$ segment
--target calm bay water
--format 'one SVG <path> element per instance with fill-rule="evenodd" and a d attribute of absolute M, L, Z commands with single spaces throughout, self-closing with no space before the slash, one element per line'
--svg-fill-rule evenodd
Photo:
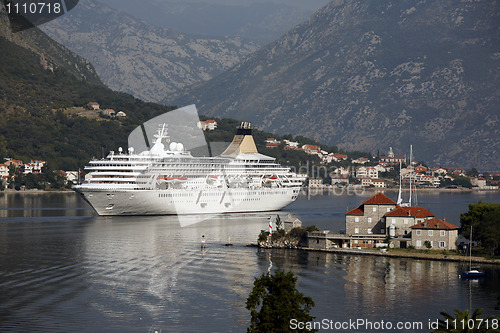
<path fill-rule="evenodd" d="M 50 332 L 148 332 L 151 328 L 165 332 L 244 332 L 249 322 L 249 311 L 245 309 L 245 301 L 256 277 L 270 269 L 291 270 L 297 275 L 299 291 L 313 298 L 316 304 L 313 313 L 317 320 L 327 319 L 340 322 L 352 319 L 366 319 L 372 321 L 417 321 L 426 324 L 439 318 L 439 311 L 483 307 L 486 314 L 500 315 L 500 310 L 494 310 L 500 296 L 500 267 L 484 265 L 487 277 L 480 281 L 461 281 L 457 275 L 466 267 L 460 263 L 455 263 L 283 250 L 261 250 L 244 246 L 255 241 L 260 230 L 267 228 L 267 214 L 232 214 L 201 220 L 197 217 L 156 216 L 152 217 L 96 217 L 86 203 L 73 194 L 11 194 L 0 194 L 0 332 L 16 332 L 24 330 Z M 322 229 L 344 230 L 344 211 L 357 205 L 375 193 L 370 192 L 362 195 L 321 195 L 303 196 L 279 215 L 283 218 L 290 214 L 299 218 L 307 225 L 315 224 Z M 439 193 L 419 193 L 419 203 L 447 221 L 458 224 L 459 214 L 468 210 L 468 204 L 479 200 L 500 202 L 500 193 Z M 201 235 L 205 235 L 207 242 L 206 250 L 200 250 Z M 388 196 L 394 199 L 397 194 L 389 192 Z M 230 240 L 234 247 L 223 246 Z"/>

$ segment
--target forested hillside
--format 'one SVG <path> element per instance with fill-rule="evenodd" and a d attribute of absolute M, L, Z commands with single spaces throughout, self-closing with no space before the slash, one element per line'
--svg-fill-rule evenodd
<path fill-rule="evenodd" d="M 102 153 L 121 145 L 125 147 L 129 132 L 142 122 L 172 109 L 172 107 L 163 106 L 138 100 L 127 94 L 115 92 L 100 85 L 79 79 L 65 68 L 59 67 L 52 71 L 44 69 L 40 62 L 40 56 L 1 37 L 0 38 L 0 57 L 2 61 L 0 68 L 0 158 L 9 156 L 28 160 L 34 158 L 47 160 L 52 166 L 64 169 L 75 169 L 87 162 L 93 156 L 101 156 Z M 128 116 L 122 120 L 89 119 L 64 113 L 67 108 L 86 105 L 91 101 L 95 101 L 108 108 L 125 111 Z"/>

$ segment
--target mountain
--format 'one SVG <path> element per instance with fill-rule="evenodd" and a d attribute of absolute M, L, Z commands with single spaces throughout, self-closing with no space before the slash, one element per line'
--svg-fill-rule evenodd
<path fill-rule="evenodd" d="M 47 62 L 56 67 L 64 67 L 77 78 L 96 84 L 102 84 L 93 66 L 85 59 L 80 57 L 61 45 L 55 42 L 45 34 L 38 29 L 31 29 L 13 33 L 10 24 L 6 11 L 0 2 L 0 37 L 29 50 L 38 55 L 46 57 Z"/>
<path fill-rule="evenodd" d="M 90 64 L 86 61 L 52 40 L 39 30 L 34 28 L 13 34 L 4 10 L 0 7 L 0 163 L 6 157 L 16 158 L 28 162 L 32 159 L 41 159 L 49 162 L 50 167 L 68 170 L 75 170 L 87 163 L 92 156 L 99 156 L 120 146 L 126 147 L 128 135 L 134 128 L 147 120 L 171 110 L 171 107 L 144 102 L 126 94 L 113 91 L 102 84 Z M 94 117 L 88 118 L 77 115 L 84 110 L 89 102 L 99 102 L 103 107 L 126 111 L 127 115 L 124 119 L 105 119 L 95 113 Z"/>
<path fill-rule="evenodd" d="M 41 29 L 54 39 L 88 60 L 94 65 L 102 81 L 109 87 L 115 90 L 125 92 L 147 101 L 157 101 L 184 86 L 207 80 L 233 66 L 246 55 L 258 49 L 258 44 L 237 37 L 217 38 L 197 37 L 185 35 L 163 28 L 159 28 L 93 0 L 81 0 L 75 8 L 67 14 L 42 26 Z"/>
<path fill-rule="evenodd" d="M 493 170 L 499 170 L 500 142 L 499 138 L 500 72 L 500 2 L 494 0 L 466 1 L 443 0 L 439 1 L 417 1 L 409 0 L 387 1 L 368 0 L 346 1 L 333 1 L 281 38 L 256 52 L 228 71 L 206 82 L 182 90 L 174 96 L 167 96 L 163 101 L 176 104 L 195 103 L 202 114 L 223 117 L 230 117 L 251 121 L 262 129 L 282 133 L 300 134 L 348 150 L 380 151 L 386 152 L 391 145 L 397 154 L 408 153 L 408 145 L 413 143 L 415 158 L 439 165 L 455 165 Z"/>
<path fill-rule="evenodd" d="M 232 0 L 228 1 L 198 0 L 141 0 L 141 6 L 137 6 L 137 0 L 101 0 L 99 1 L 111 7 L 117 8 L 133 16 L 138 17 L 156 26 L 175 30 L 187 34 L 210 36 L 238 36 L 250 40 L 254 40 L 261 44 L 266 44 L 277 39 L 293 27 L 305 20 L 317 10 L 326 4 L 328 0 L 293 1 L 287 0 L 269 1 L 238 1 Z"/>

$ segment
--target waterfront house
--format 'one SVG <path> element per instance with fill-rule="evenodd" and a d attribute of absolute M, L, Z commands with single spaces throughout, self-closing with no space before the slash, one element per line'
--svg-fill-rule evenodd
<path fill-rule="evenodd" d="M 319 187 L 323 185 L 323 179 L 319 177 L 310 177 L 309 180 L 309 187 Z"/>
<path fill-rule="evenodd" d="M 381 188 L 385 188 L 386 186 L 385 180 L 383 179 L 371 179 L 371 182 L 374 187 Z"/>
<path fill-rule="evenodd" d="M 360 181 L 362 186 L 364 187 L 368 187 L 372 185 L 372 178 L 366 177 L 358 177 L 357 179 Z"/>
<path fill-rule="evenodd" d="M 411 231 L 410 227 L 424 221 L 435 217 L 435 215 L 423 207 L 397 207 L 397 208 L 385 214 L 385 226 L 392 230 L 391 237 L 398 236 L 403 236 L 408 235 Z"/>
<path fill-rule="evenodd" d="M 437 218 L 431 218 L 433 219 L 427 220 L 410 227 L 412 230 L 411 235 L 412 245 L 417 249 L 427 249 L 426 242 L 429 244 L 431 249 L 456 250 L 457 248 L 458 231 L 459 227 L 457 226 Z"/>
<path fill-rule="evenodd" d="M 339 174 L 335 173 L 330 176 L 331 178 L 331 185 L 344 184 L 349 184 L 349 178 L 348 174 Z"/>
<path fill-rule="evenodd" d="M 377 193 L 377 194 L 366 200 L 359 206 L 346 212 L 346 235 L 366 235 L 379 234 L 386 235 L 386 229 L 384 216 L 393 210 L 397 207 L 396 202 L 381 193 Z"/>

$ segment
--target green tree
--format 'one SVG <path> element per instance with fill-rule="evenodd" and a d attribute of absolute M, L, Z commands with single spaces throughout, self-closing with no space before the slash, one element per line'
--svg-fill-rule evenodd
<path fill-rule="evenodd" d="M 446 319 L 439 319 L 439 328 L 433 331 L 435 333 L 443 333 L 447 332 L 458 333 L 480 333 L 499 332 L 499 330 L 491 327 L 491 320 L 500 320 L 492 316 L 486 318 L 490 325 L 487 326 L 485 320 L 480 320 L 484 309 L 478 308 L 473 312 L 471 317 L 468 308 L 463 312 L 457 309 L 454 310 L 454 316 L 444 312 L 439 313 Z"/>
<path fill-rule="evenodd" d="M 469 178 L 468 177 L 458 176 L 454 176 L 453 175 L 454 179 L 452 182 L 450 179 L 445 179 L 441 180 L 440 185 L 440 187 L 444 187 L 452 185 L 460 186 L 468 188 L 470 188 L 473 186 L 472 185 Z"/>
<path fill-rule="evenodd" d="M 277 231 L 284 229 L 283 226 L 283 222 L 281 220 L 280 216 L 278 215 L 277 214 L 275 222 Z"/>
<path fill-rule="evenodd" d="M 477 203 L 469 205 L 469 211 L 460 215 L 460 220 L 463 234 L 467 239 L 470 234 L 470 227 L 473 226 L 473 240 L 478 241 L 488 252 L 489 250 L 491 256 L 500 255 L 500 203 L 488 203 L 480 201 Z"/>
<path fill-rule="evenodd" d="M 297 279 L 292 272 L 277 271 L 273 274 L 265 273 L 254 281 L 254 287 L 249 296 L 246 303 L 246 308 L 251 311 L 251 325 L 246 332 L 292 332 L 290 325 L 292 319 L 302 322 L 310 322 L 315 318 L 309 314 L 314 305 L 312 298 L 305 296 L 296 289 L 296 285 Z M 317 330 L 294 330 L 294 332 L 316 332 Z"/>

